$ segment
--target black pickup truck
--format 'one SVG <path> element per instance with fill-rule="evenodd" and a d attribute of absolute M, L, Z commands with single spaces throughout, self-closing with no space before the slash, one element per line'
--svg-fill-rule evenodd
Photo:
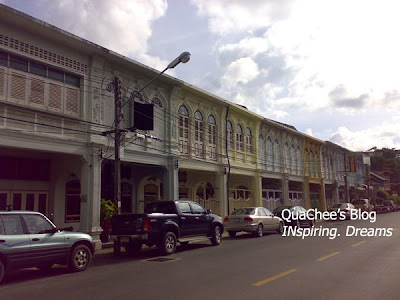
<path fill-rule="evenodd" d="M 221 217 L 213 214 L 195 202 L 189 201 L 159 201 L 150 203 L 145 208 L 144 214 L 122 214 L 113 216 L 111 220 L 112 224 L 112 228 L 111 237 L 114 241 L 114 253 L 118 255 L 120 252 L 120 247 L 123 246 L 128 254 L 133 256 L 138 254 L 144 244 L 150 247 L 155 245 L 160 248 L 165 255 L 173 254 L 176 251 L 177 241 L 182 245 L 186 245 L 191 241 L 197 241 L 210 238 L 212 245 L 220 245 L 223 231 L 223 222 Z"/>

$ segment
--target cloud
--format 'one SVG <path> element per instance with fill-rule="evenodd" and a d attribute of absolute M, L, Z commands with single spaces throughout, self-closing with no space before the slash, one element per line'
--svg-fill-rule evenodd
<path fill-rule="evenodd" d="M 227 34 L 246 32 L 268 27 L 273 22 L 287 16 L 291 8 L 290 3 L 294 1 L 282 0 L 274 0 L 270 1 L 260 0 L 245 1 L 239 0 L 194 0 L 190 1 L 197 7 L 200 16 L 205 16 L 209 18 L 209 31 L 222 35 Z"/>
<path fill-rule="evenodd" d="M 341 85 L 332 90 L 329 94 L 329 96 L 334 106 L 340 108 L 355 108 L 353 109 L 361 108 L 365 107 L 368 99 L 369 95 L 365 94 L 361 95 L 358 97 L 347 97 L 347 92 L 346 88 L 342 85 Z"/>
<path fill-rule="evenodd" d="M 227 68 L 227 70 L 223 78 L 225 81 L 231 84 L 241 83 L 245 84 L 254 79 L 259 75 L 259 70 L 257 64 L 249 57 L 244 57 L 246 58 L 241 58 L 231 63 Z"/>
<path fill-rule="evenodd" d="M 148 41 L 152 34 L 152 23 L 165 15 L 168 7 L 166 0 L 149 0 L 145 1 L 135 0 L 115 0 L 111 1 L 103 0 L 44 0 L 29 2 L 33 7 L 32 11 L 41 15 L 35 16 L 53 25 L 114 51 L 142 62 L 159 69 L 169 63 L 165 61 L 160 63 L 159 59 L 155 57 L 151 59 L 148 54 Z M 12 0 L 9 5 L 13 4 Z"/>
<path fill-rule="evenodd" d="M 305 133 L 310 136 L 313 136 L 313 133 L 311 128 L 307 128 L 309 129 L 306 129 Z"/>
<path fill-rule="evenodd" d="M 296 1 L 263 1 L 192 0 L 201 16 L 208 18 L 210 31 L 220 36 L 217 48 L 219 58 L 225 66 L 241 57 L 251 57 L 261 70 L 267 69 L 269 76 L 267 80 L 279 80 L 274 82 L 286 90 L 286 95 L 278 95 L 292 100 L 285 101 L 290 105 L 294 102 L 302 105 L 304 111 L 314 111 L 322 109 L 349 109 L 353 111 L 380 106 L 385 106 L 387 101 L 394 98 L 388 95 L 398 88 L 397 74 L 400 64 L 396 53 L 400 53 L 400 44 L 395 37 L 400 26 L 400 19 L 395 16 L 400 4 L 388 1 L 350 1 L 340 0 L 328 3 L 316 0 Z M 346 87 L 346 94 L 341 97 L 333 97 L 338 86 Z M 282 63 L 268 66 L 274 60 Z M 395 102 L 391 100 L 391 105 L 396 106 Z"/>
<path fill-rule="evenodd" d="M 400 148 L 399 131 L 400 133 L 400 124 L 397 120 L 397 122 L 385 122 L 380 125 L 357 131 L 351 130 L 346 127 L 339 127 L 331 136 L 329 140 L 346 148 L 355 151 L 365 151 L 370 148 L 374 146 L 378 146 L 378 148 Z"/>

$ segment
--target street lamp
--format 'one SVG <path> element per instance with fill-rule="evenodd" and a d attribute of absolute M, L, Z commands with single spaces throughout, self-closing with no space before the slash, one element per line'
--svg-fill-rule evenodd
<path fill-rule="evenodd" d="M 176 58 L 171 62 L 170 62 L 166 68 L 159 73 L 152 79 L 147 83 L 139 90 L 134 93 L 133 94 L 130 99 L 127 100 L 122 106 L 123 106 L 131 101 L 135 95 L 140 93 L 148 86 L 153 82 L 166 71 L 169 69 L 173 69 L 174 68 L 180 63 L 187 63 L 190 59 L 191 55 L 189 52 L 185 51 L 186 52 L 183 52 Z"/>
<path fill-rule="evenodd" d="M 118 91 L 119 88 L 118 85 L 119 80 L 116 76 L 114 80 L 115 98 L 115 130 L 112 131 L 115 133 L 114 148 L 115 167 L 114 171 L 114 198 L 118 208 L 118 213 L 121 213 L 121 179 L 120 175 L 121 171 L 120 152 L 121 135 L 120 120 L 121 113 L 122 107 L 134 99 L 135 95 L 140 93 L 166 71 L 175 67 L 180 63 L 184 63 L 189 62 L 191 55 L 188 51 L 183 52 L 169 64 L 165 69 L 160 72 L 152 79 L 139 90 L 132 94 L 130 98 L 121 104 L 120 94 Z"/>

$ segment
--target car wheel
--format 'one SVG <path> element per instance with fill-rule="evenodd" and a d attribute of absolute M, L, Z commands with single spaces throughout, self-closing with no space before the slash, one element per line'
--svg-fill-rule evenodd
<path fill-rule="evenodd" d="M 236 236 L 236 232 L 234 231 L 230 231 L 228 232 L 230 237 L 233 238 Z"/>
<path fill-rule="evenodd" d="M 282 234 L 283 232 L 283 222 L 279 222 L 279 225 L 277 231 L 278 234 Z"/>
<path fill-rule="evenodd" d="M 163 239 L 162 248 L 162 252 L 166 255 L 170 255 L 176 252 L 177 240 L 176 235 L 172 232 L 168 232 L 164 235 Z"/>
<path fill-rule="evenodd" d="M 129 256 L 137 256 L 140 252 L 142 247 L 142 243 L 135 241 L 131 241 L 126 247 L 125 245 L 125 249 Z"/>
<path fill-rule="evenodd" d="M 254 234 L 255 237 L 262 237 L 263 235 L 263 227 L 260 223 L 257 227 L 257 228 Z"/>
<path fill-rule="evenodd" d="M 213 228 L 212 238 L 211 236 L 211 242 L 213 246 L 216 246 L 221 244 L 222 235 L 221 231 L 221 227 L 217 225 Z"/>
<path fill-rule="evenodd" d="M 5 272 L 5 268 L 3 263 L 4 262 L 0 261 L 0 283 L 1 283 L 4 277 Z"/>
<path fill-rule="evenodd" d="M 46 271 L 50 270 L 53 266 L 55 264 L 51 263 L 43 263 L 45 264 L 41 264 L 37 266 L 36 267 L 36 268 L 42 271 Z"/>
<path fill-rule="evenodd" d="M 88 247 L 84 245 L 76 245 L 71 251 L 69 259 L 68 268 L 73 272 L 78 272 L 83 271 L 87 269 L 90 263 L 92 258 L 92 254 Z"/>

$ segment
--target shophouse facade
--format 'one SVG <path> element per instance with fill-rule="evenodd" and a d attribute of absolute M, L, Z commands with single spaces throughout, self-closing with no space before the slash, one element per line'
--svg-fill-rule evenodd
<path fill-rule="evenodd" d="M 120 148 L 121 160 L 121 212 L 143 212 L 145 205 L 152 201 L 190 199 L 223 216 L 240 207 L 260 205 L 272 210 L 279 205 L 300 205 L 325 209 L 328 202 L 343 199 L 341 188 L 344 184 L 343 165 L 346 150 L 332 143 L 324 142 L 301 133 L 291 126 L 263 118 L 242 106 L 234 104 L 170 76 L 162 75 L 154 83 L 142 90 L 159 72 L 123 56 L 0 4 L 0 164 L 0 210 L 11 209 L 38 210 L 51 217 L 59 227 L 71 226 L 76 230 L 90 233 L 100 245 L 100 198 L 114 199 L 114 142 L 112 134 L 107 134 L 115 128 L 114 93 L 110 84 L 116 75 L 120 80 L 123 104 L 121 126 L 124 130 Z M 152 103 L 154 108 L 154 131 L 132 130 L 134 103 Z"/>

